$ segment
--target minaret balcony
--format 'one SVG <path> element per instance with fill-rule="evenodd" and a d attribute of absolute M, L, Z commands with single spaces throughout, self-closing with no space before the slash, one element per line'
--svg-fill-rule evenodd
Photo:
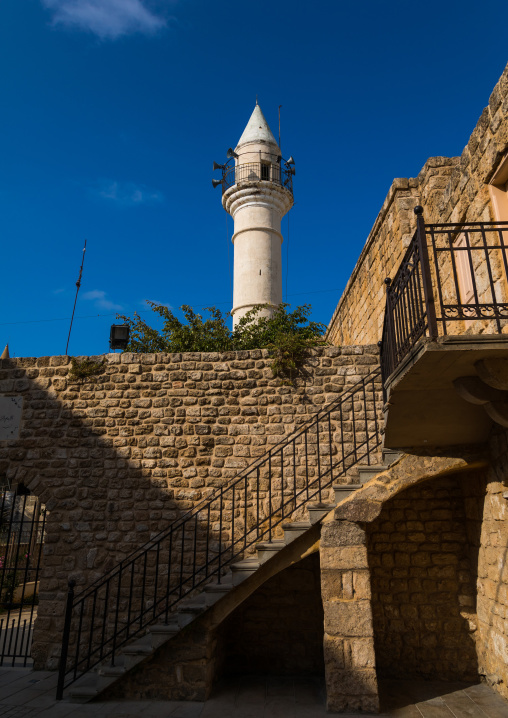
<path fill-rule="evenodd" d="M 290 166 L 284 167 L 277 163 L 263 162 L 250 162 L 242 164 L 231 165 L 224 167 L 222 179 L 222 194 L 235 185 L 248 185 L 249 183 L 268 182 L 281 186 L 293 194 L 293 184 L 292 180 L 294 171 Z"/>

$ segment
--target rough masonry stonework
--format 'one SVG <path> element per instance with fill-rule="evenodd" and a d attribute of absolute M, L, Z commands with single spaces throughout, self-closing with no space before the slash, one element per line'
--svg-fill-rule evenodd
<path fill-rule="evenodd" d="M 95 581 L 119 561 L 235 475 L 316 412 L 372 370 L 378 363 L 377 346 L 314 349 L 294 387 L 273 378 L 268 351 L 161 355 L 106 355 L 103 373 L 81 383 L 69 378 L 70 360 L 67 356 L 3 360 L 0 364 L 0 395 L 22 397 L 23 407 L 19 438 L 0 442 L 0 471 L 13 486 L 22 482 L 47 505 L 48 515 L 40 591 L 40 603 L 33 648 L 36 667 L 57 667 L 67 580 L 75 578 L 78 591 Z"/>

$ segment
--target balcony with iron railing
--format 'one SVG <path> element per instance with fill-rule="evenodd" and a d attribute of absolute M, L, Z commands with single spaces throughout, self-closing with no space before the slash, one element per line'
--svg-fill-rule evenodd
<path fill-rule="evenodd" d="M 481 440 L 488 432 L 491 422 L 485 412 L 477 409 L 478 405 L 490 403 L 479 398 L 476 403 L 466 403 L 457 388 L 463 377 L 476 380 L 480 361 L 508 358 L 508 222 L 486 222 L 425 224 L 422 207 L 416 207 L 417 228 L 395 277 L 386 279 L 386 305 L 382 339 L 380 343 L 382 372 L 386 403 L 386 445 L 400 448 L 420 444 L 448 444 Z"/>
<path fill-rule="evenodd" d="M 245 185 L 250 183 L 269 182 L 282 187 L 293 195 L 293 183 L 292 181 L 294 170 L 288 163 L 284 166 L 279 163 L 261 162 L 248 162 L 242 164 L 232 165 L 225 165 L 223 169 L 222 182 L 222 190 L 223 194 L 229 189 L 235 185 Z"/>

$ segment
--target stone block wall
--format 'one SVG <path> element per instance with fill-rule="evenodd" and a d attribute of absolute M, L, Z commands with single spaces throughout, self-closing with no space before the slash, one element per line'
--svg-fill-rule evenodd
<path fill-rule="evenodd" d="M 395 179 L 353 272 L 329 324 L 328 339 L 335 345 L 373 343 L 381 340 L 384 311 L 384 278 L 393 278 L 415 227 L 413 209 L 418 204 L 423 205 L 425 221 L 429 223 L 489 221 L 495 220 L 487 186 L 508 149 L 508 66 L 498 82 L 461 156 L 453 158 L 435 157 L 428 160 L 417 177 L 413 179 Z M 503 270 L 498 257 L 495 261 L 499 274 Z M 461 331 L 472 331 L 469 327 L 462 327 Z"/>
<path fill-rule="evenodd" d="M 219 628 L 223 657 L 223 674 L 230 675 L 270 674 L 277 675 L 324 675 L 323 646 L 323 609 L 320 590 L 319 553 L 314 553 L 271 578 L 256 591 L 231 614 Z"/>
<path fill-rule="evenodd" d="M 483 513 L 481 517 L 481 531 L 478 561 L 478 590 L 477 605 L 478 637 L 477 641 L 479 668 L 480 672 L 504 697 L 508 698 L 508 498 L 508 431 L 497 426 L 490 440 L 491 463 L 488 473 Z"/>
<path fill-rule="evenodd" d="M 0 394 L 24 398 L 19 438 L 0 442 L 0 472 L 14 485 L 22 481 L 49 509 L 40 590 L 40 603 L 33 648 L 37 667 L 57 667 L 67 581 L 74 577 L 78 591 L 91 584 L 118 562 L 234 476 L 378 365 L 378 347 L 317 348 L 293 388 L 273 378 L 266 350 L 223 354 L 143 355 L 126 354 L 106 356 L 103 374 L 81 384 L 69 379 L 69 357 L 3 360 L 0 364 Z M 377 391 L 378 406 L 369 409 L 370 421 L 383 400 Z M 274 485 L 273 496 L 281 489 Z"/>
<path fill-rule="evenodd" d="M 472 561 L 477 546 L 471 546 L 468 537 L 463 488 L 468 482 L 467 478 L 443 477 L 408 489 L 385 503 L 379 517 L 368 526 L 369 563 L 371 568 L 372 602 L 377 672 L 382 677 L 461 681 L 477 680 L 478 672 L 474 634 L 476 626 L 476 575 Z"/>

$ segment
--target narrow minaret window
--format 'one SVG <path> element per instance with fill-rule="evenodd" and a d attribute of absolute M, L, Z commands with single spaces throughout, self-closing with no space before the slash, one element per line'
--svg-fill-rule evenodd
<path fill-rule="evenodd" d="M 259 316 L 270 316 L 282 300 L 282 282 L 281 249 L 283 238 L 281 232 L 281 220 L 293 205 L 292 178 L 294 172 L 292 159 L 281 163 L 281 151 L 258 104 L 256 105 L 250 119 L 234 151 L 229 153 L 230 161 L 226 166 L 214 164 L 214 168 L 223 168 L 223 182 L 214 180 L 215 185 L 222 184 L 224 209 L 234 218 L 234 232 L 232 240 L 234 245 L 233 328 L 252 307 L 260 304 L 265 305 Z"/>

